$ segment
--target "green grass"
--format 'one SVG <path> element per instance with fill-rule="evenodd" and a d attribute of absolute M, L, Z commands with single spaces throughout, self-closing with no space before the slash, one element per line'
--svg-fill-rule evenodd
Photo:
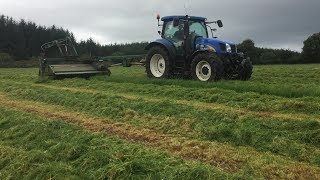
<path fill-rule="evenodd" d="M 286 155 L 297 160 L 310 162 L 320 165 L 320 152 L 318 148 L 320 147 L 320 122 L 309 120 L 298 120 L 264 119 L 248 115 L 240 118 L 236 113 L 223 110 L 205 110 L 197 109 L 189 105 L 182 105 L 176 104 L 172 101 L 147 102 L 141 99 L 134 100 L 112 95 L 102 94 L 83 93 L 49 89 L 40 87 L 36 88 L 21 85 L 7 86 L 3 89 L 15 98 L 26 99 L 64 106 L 72 110 L 107 118 L 119 122 L 123 122 L 140 127 L 146 127 L 159 130 L 160 132 L 173 134 L 196 138 L 202 140 L 209 140 L 230 143 L 234 145 L 251 146 L 260 151 L 270 151 L 276 154 Z"/>
<path fill-rule="evenodd" d="M 116 122 L 126 123 L 138 128 L 146 128 L 170 135 L 203 141 L 209 141 L 223 143 L 236 147 L 241 146 L 247 147 L 259 152 L 278 156 L 298 163 L 303 162 L 315 167 L 320 167 L 320 65 L 274 65 L 270 66 L 255 66 L 253 78 L 249 81 L 225 81 L 205 83 L 191 80 L 174 79 L 166 80 L 147 79 L 142 67 L 126 68 L 111 68 L 112 74 L 111 78 L 95 77 L 89 80 L 79 79 L 67 79 L 59 81 L 48 81 L 44 83 L 37 83 L 36 69 L 0 69 L 0 91 L 17 100 L 30 100 L 64 107 L 71 111 L 82 112 L 90 116 L 96 116 Z M 43 176 L 58 174 L 68 174 L 64 177 L 76 176 L 82 178 L 102 177 L 99 173 L 97 166 L 87 171 L 81 171 L 88 166 L 74 167 L 68 160 L 58 161 L 47 157 L 48 148 L 38 148 L 34 151 L 26 151 L 25 147 L 19 146 L 24 140 L 24 135 L 12 137 L 1 146 L 4 152 L 12 153 L 13 162 L 6 163 L 4 167 L 12 167 L 2 173 L 4 168 L 0 168 L 0 174 L 8 177 L 13 168 L 21 167 L 20 160 L 33 153 L 49 158 L 46 162 L 46 172 L 41 172 Z M 138 162 L 145 162 L 150 171 L 145 171 L 141 173 L 125 171 L 125 176 L 115 175 L 116 178 L 145 178 L 187 178 L 192 176 L 183 174 L 190 171 L 187 167 L 193 170 L 199 170 L 204 179 L 230 175 L 220 172 L 215 177 L 217 171 L 202 164 L 193 165 L 187 164 L 181 160 L 179 165 L 169 167 L 172 171 L 157 168 L 145 160 L 141 154 L 134 154 Z M 61 128 L 69 134 L 75 133 L 73 139 L 63 138 L 71 142 L 78 142 L 65 148 L 70 149 L 79 146 L 86 146 L 90 149 L 95 146 L 91 144 L 86 144 L 78 134 L 84 133 L 83 136 L 91 136 L 93 133 L 86 133 L 76 127 L 61 123 Z M 122 142 L 128 146 L 127 150 L 133 149 L 137 152 L 143 151 L 153 155 L 157 153 L 135 144 Z M 33 128 L 28 131 L 37 134 L 45 134 L 52 138 L 58 135 L 49 126 L 47 131 L 37 132 Z M 11 112 L 12 124 L 7 126 L 15 126 L 14 122 L 23 119 L 17 112 Z M 29 143 L 41 147 L 42 136 Z M 213 107 L 219 105 L 223 108 L 205 108 L 196 104 L 201 102 Z M 271 117 L 267 114 L 286 114 L 291 118 Z M 35 121 L 23 125 L 41 128 L 41 123 L 31 124 Z M 87 155 L 93 158 L 99 157 L 98 153 L 91 153 L 86 151 Z M 59 149 L 53 154 L 69 154 L 62 149 Z M 124 167 L 118 164 L 109 164 L 110 168 Z M 113 139 L 104 135 L 99 135 L 99 139 Z M 0 124 L 0 129 L 6 126 L 8 120 Z M 170 156 L 160 153 L 164 160 Z M 16 134 L 24 132 L 16 127 Z M 76 91 L 66 90 L 61 87 L 72 88 Z M 238 109 L 244 109 L 246 113 L 235 111 Z M 189 100 L 181 105 L 180 100 Z M 165 163 L 155 158 L 156 163 Z M 30 161 L 39 155 L 32 155 Z M 1 111 L 10 114 L 8 109 Z M 265 116 L 256 115 L 258 113 L 266 114 Z M 107 151 L 105 155 L 114 153 Z M 29 166 L 36 165 L 32 161 Z M 257 174 L 248 172 L 247 175 Z M 153 172 L 160 172 L 154 176 Z M 6 136 L 9 132 L 3 131 Z M 119 145 L 115 150 L 121 148 Z"/>
<path fill-rule="evenodd" d="M 98 133 L 94 134 L 82 131 L 80 128 L 65 123 L 61 121 L 55 121 L 51 122 L 20 112 L 0 108 L 0 171 L 0 179 L 19 179 L 23 178 L 30 179 L 47 179 L 51 178 L 58 179 L 146 179 L 193 179 L 197 177 L 201 179 L 214 178 L 231 178 L 236 176 L 227 174 L 196 162 L 186 162 L 178 158 L 172 157 L 166 154 L 145 148 L 141 145 L 132 144 L 127 142 Z"/>

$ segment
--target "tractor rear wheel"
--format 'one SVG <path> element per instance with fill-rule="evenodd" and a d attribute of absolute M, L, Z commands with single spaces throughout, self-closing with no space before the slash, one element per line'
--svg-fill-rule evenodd
<path fill-rule="evenodd" d="M 193 60 L 191 65 L 192 77 L 201 81 L 215 81 L 219 80 L 223 77 L 224 71 L 223 63 L 217 55 L 213 53 L 205 52 L 206 53 L 201 53 L 195 56 Z"/>
<path fill-rule="evenodd" d="M 172 68 L 171 65 L 168 53 L 165 49 L 159 46 L 153 46 L 148 52 L 146 58 L 146 68 L 147 76 L 150 78 L 168 78 L 170 77 L 172 72 L 171 69 Z"/>

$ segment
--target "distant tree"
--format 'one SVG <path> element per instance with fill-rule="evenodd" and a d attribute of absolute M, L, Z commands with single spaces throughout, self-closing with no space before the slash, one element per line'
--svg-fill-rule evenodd
<path fill-rule="evenodd" d="M 247 39 L 245 40 L 241 43 L 238 45 L 238 47 L 241 51 L 250 50 L 254 50 L 255 46 L 255 45 L 254 41 L 250 39 Z"/>
<path fill-rule="evenodd" d="M 42 26 L 38 26 L 32 22 L 27 22 L 22 19 L 18 22 L 9 17 L 0 14 L 0 51 L 8 54 L 14 58 L 15 60 L 28 59 L 39 56 L 41 52 L 40 47 L 43 43 L 57 39 L 62 38 L 69 36 L 74 36 L 70 32 L 64 29 L 53 26 L 48 28 Z"/>
<path fill-rule="evenodd" d="M 114 56 L 121 56 L 126 55 L 122 52 L 115 52 L 110 55 Z"/>
<path fill-rule="evenodd" d="M 279 59 L 276 54 L 272 51 L 265 51 L 267 52 L 263 52 L 260 57 L 260 62 L 263 64 L 272 64 L 277 62 L 280 63 Z"/>
<path fill-rule="evenodd" d="M 245 53 L 250 57 L 254 64 L 258 64 L 259 62 L 259 58 L 257 54 L 257 49 L 256 49 L 254 41 L 250 39 L 247 39 L 245 40 L 241 43 L 238 45 L 238 50 Z"/>
<path fill-rule="evenodd" d="M 255 64 L 275 64 L 286 63 L 284 64 L 291 63 L 301 63 L 300 59 L 300 53 L 298 52 L 287 49 L 277 49 L 265 48 L 255 47 L 255 44 L 253 40 L 249 39 L 248 39 L 241 42 L 243 43 L 238 44 L 238 50 L 247 54 L 251 59 L 254 65 Z"/>
<path fill-rule="evenodd" d="M 290 64 L 295 63 L 299 63 L 300 59 L 300 53 L 286 49 L 276 49 L 272 51 L 275 53 L 275 54 L 278 60 L 278 63 Z"/>
<path fill-rule="evenodd" d="M 314 63 L 320 63 L 320 32 L 312 35 L 306 40 L 304 41 L 304 45 L 302 55 L 303 59 L 305 62 Z"/>
<path fill-rule="evenodd" d="M 13 59 L 10 55 L 6 53 L 0 52 L 0 64 L 7 63 L 11 61 L 13 61 Z"/>

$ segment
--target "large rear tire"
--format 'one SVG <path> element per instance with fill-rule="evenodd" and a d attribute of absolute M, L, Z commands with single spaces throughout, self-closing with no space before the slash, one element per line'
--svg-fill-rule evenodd
<path fill-rule="evenodd" d="M 224 67 L 222 62 L 218 56 L 214 53 L 208 52 L 204 52 L 195 56 L 192 62 L 191 67 L 192 75 L 193 79 L 197 79 L 201 81 L 215 81 L 219 80 L 223 77 L 224 73 Z"/>
<path fill-rule="evenodd" d="M 172 67 L 169 56 L 168 52 L 163 48 L 159 46 L 155 46 L 150 49 L 149 50 L 146 57 L 146 68 L 147 76 L 150 78 L 170 78 L 172 73 Z"/>

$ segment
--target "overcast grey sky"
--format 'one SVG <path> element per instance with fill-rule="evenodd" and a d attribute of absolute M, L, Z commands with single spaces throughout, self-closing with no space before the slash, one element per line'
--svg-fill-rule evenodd
<path fill-rule="evenodd" d="M 184 15 L 185 11 L 184 4 L 186 4 L 188 15 L 205 16 L 210 20 L 222 19 L 224 24 L 223 28 L 218 30 L 217 35 L 219 38 L 233 41 L 238 43 L 247 38 L 253 39 L 257 46 L 281 48 L 290 49 L 300 51 L 303 45 L 303 40 L 315 32 L 320 32 L 320 0 L 266 0 L 262 1 L 256 0 L 175 0 L 168 1 L 164 0 L 119 0 L 113 1 L 101 0 L 0 0 L 0 13 L 18 19 L 22 18 L 33 21 L 42 25 L 56 25 L 68 29 L 73 32 L 77 40 L 86 39 L 91 37 L 98 42 L 104 44 L 126 42 L 147 41 L 151 41 L 159 37 L 157 23 L 155 16 L 158 11 L 162 16 L 169 15 Z"/>

